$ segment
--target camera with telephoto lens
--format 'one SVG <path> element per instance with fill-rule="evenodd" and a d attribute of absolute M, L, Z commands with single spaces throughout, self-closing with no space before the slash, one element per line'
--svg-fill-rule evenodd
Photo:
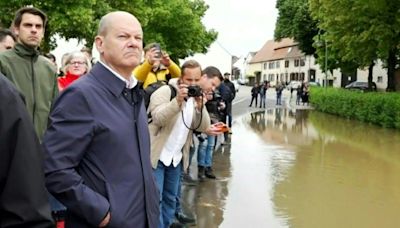
<path fill-rule="evenodd" d="M 202 92 L 201 88 L 197 85 L 192 85 L 187 87 L 188 91 L 188 97 L 197 97 L 202 96 Z"/>

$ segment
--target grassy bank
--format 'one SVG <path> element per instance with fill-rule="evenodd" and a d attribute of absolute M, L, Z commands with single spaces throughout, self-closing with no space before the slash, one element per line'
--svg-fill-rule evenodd
<path fill-rule="evenodd" d="M 324 112 L 352 119 L 356 119 L 362 121 L 371 123 L 390 128 L 395 128 L 400 129 L 400 93 L 363 93 L 336 88 L 324 88 L 312 87 L 311 92 L 310 101 L 315 109 Z"/>

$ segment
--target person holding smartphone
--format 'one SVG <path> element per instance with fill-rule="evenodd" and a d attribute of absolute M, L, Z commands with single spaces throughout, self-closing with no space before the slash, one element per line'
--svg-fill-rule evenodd
<path fill-rule="evenodd" d="M 134 69 L 133 74 L 139 81 L 143 83 L 143 89 L 147 89 L 147 87 L 152 86 L 157 86 L 157 88 L 164 84 L 168 84 L 169 79 L 173 78 L 177 78 L 181 76 L 181 71 L 178 65 L 171 60 L 169 56 L 166 52 L 162 50 L 160 44 L 156 43 L 149 43 L 144 49 L 145 59 L 142 64 L 138 66 Z"/>

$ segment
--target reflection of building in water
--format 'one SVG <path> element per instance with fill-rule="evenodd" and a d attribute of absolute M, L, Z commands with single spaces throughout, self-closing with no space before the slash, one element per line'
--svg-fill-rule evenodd
<path fill-rule="evenodd" d="M 309 110 L 294 110 L 282 109 L 278 108 L 276 109 L 268 109 L 264 111 L 252 113 L 250 115 L 250 120 L 247 121 L 250 127 L 258 133 L 259 133 L 264 140 L 276 143 L 283 144 L 291 144 L 295 145 L 304 144 L 308 144 L 314 139 L 318 138 L 317 132 L 313 126 L 308 123 L 308 118 Z"/>

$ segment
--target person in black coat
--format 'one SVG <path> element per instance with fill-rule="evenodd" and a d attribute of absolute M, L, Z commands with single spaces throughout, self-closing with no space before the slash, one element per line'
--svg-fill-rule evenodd
<path fill-rule="evenodd" d="M 256 84 L 252 87 L 251 92 L 252 97 L 251 102 L 249 106 L 250 107 L 252 106 L 254 99 L 255 101 L 255 107 L 257 107 L 258 100 L 258 96 L 260 89 L 259 85 L 257 84 L 259 83 L 254 83 Z"/>
<path fill-rule="evenodd" d="M 0 73 L 0 178 L 0 227 L 20 227 L 41 228 L 54 227 L 51 215 L 47 192 L 45 188 L 43 167 L 43 154 L 37 137 L 21 96 L 13 85 Z"/>
<path fill-rule="evenodd" d="M 229 128 L 233 127 L 232 126 L 232 102 L 236 95 L 236 90 L 234 85 L 229 79 L 230 75 L 231 74 L 227 72 L 225 73 L 224 74 L 224 79 L 223 84 L 227 86 L 229 89 L 231 93 L 231 96 L 229 101 L 226 101 L 226 112 L 228 119 L 227 123 Z"/>

